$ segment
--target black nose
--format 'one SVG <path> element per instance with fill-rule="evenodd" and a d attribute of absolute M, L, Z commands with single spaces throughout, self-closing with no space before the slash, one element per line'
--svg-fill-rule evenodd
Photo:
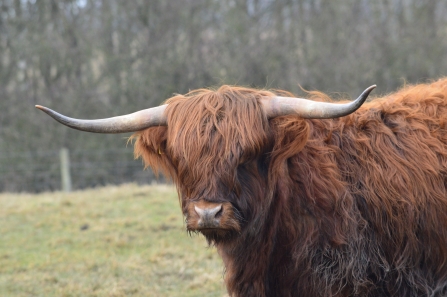
<path fill-rule="evenodd" d="M 211 208 L 201 208 L 197 206 L 193 206 L 196 212 L 199 217 L 198 224 L 199 228 L 219 228 L 220 218 L 222 214 L 222 204 L 221 204 Z"/>

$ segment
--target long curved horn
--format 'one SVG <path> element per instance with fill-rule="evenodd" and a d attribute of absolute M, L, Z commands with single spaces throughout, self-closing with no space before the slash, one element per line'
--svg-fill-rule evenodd
<path fill-rule="evenodd" d="M 36 104 L 36 107 L 49 115 L 59 122 L 67 126 L 78 130 L 96 133 L 122 133 L 139 131 L 152 126 L 166 125 L 167 121 L 164 112 L 167 105 L 162 105 L 157 107 L 146 109 L 133 113 L 125 115 L 102 119 L 88 120 L 76 119 L 65 116 L 45 107 Z"/>
<path fill-rule="evenodd" d="M 324 102 L 319 102 L 301 98 L 281 97 L 279 96 L 270 98 L 266 98 L 261 101 L 268 118 L 272 118 L 283 115 L 296 114 L 303 118 L 312 119 L 322 119 L 335 118 L 345 116 L 357 110 L 365 101 L 370 93 L 377 85 L 373 85 L 368 88 L 355 100 L 348 103 L 341 104 Z"/>

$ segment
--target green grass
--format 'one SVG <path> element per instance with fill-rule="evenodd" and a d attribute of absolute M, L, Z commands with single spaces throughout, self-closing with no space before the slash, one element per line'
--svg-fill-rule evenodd
<path fill-rule="evenodd" d="M 226 296 L 223 284 L 223 265 L 215 249 L 208 247 L 203 236 L 189 236 L 186 232 L 175 188 L 167 186 L 147 186 L 125 185 L 68 193 L 55 192 L 35 195 L 27 194 L 0 194 L 0 296 L 133 296 Z"/>

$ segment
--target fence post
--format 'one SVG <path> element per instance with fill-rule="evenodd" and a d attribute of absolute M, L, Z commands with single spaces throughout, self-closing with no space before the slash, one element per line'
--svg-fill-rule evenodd
<path fill-rule="evenodd" d="M 60 150 L 61 180 L 61 186 L 63 191 L 66 192 L 70 192 L 72 188 L 70 170 L 69 151 L 67 148 L 63 148 Z"/>

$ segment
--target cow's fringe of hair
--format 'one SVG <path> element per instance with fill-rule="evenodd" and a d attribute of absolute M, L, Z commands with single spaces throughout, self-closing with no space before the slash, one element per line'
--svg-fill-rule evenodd
<path fill-rule="evenodd" d="M 184 197 L 191 197 L 191 184 L 199 191 L 218 191 L 237 182 L 249 184 L 240 188 L 240 198 L 253 213 L 246 227 L 234 241 L 217 244 L 227 269 L 226 278 L 227 288 L 232 296 L 447 296 L 447 291 L 447 78 L 436 82 L 405 87 L 400 91 L 367 103 L 356 112 L 343 118 L 326 120 L 304 120 L 294 116 L 283 116 L 268 121 L 256 103 L 260 96 L 273 96 L 270 92 L 224 86 L 217 91 L 199 90 L 185 96 L 175 96 L 168 101 L 168 127 L 150 128 L 136 135 L 135 154 L 143 158 L 146 164 L 171 176 Z M 224 122 L 218 110 L 230 110 L 236 121 L 229 126 L 219 126 Z M 256 166 L 246 166 L 243 174 L 226 171 L 238 168 L 239 156 L 248 164 L 257 162 Z M 225 181 L 222 189 L 213 178 L 217 175 Z M 205 160 L 201 159 L 205 149 L 214 152 Z M 228 141 L 222 142 L 222 137 L 213 137 L 218 132 Z M 189 168 L 194 160 L 198 162 L 197 167 Z M 314 95 L 328 99 L 324 95 L 315 92 Z M 222 103 L 219 96 L 226 98 Z M 253 149 L 246 153 L 243 149 Z"/>

